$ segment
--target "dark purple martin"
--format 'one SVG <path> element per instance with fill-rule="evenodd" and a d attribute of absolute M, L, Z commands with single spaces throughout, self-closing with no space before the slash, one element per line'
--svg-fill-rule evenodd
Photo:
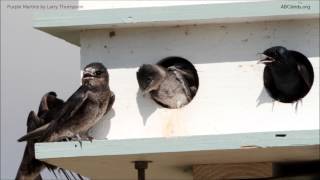
<path fill-rule="evenodd" d="M 191 86 L 190 80 L 194 78 L 190 72 L 181 69 L 177 66 L 173 65 L 167 68 L 159 65 L 147 64 L 143 64 L 139 69 L 137 73 L 137 78 L 139 86 L 142 91 L 143 95 L 150 93 L 151 97 L 157 102 L 165 107 L 170 108 L 179 108 L 189 103 L 192 99 L 197 89 L 196 86 Z"/>
<path fill-rule="evenodd" d="M 288 50 L 284 47 L 280 46 L 276 46 L 268 49 L 263 52 L 263 58 L 259 62 L 265 64 L 264 75 L 263 74 L 264 81 L 264 85 L 267 91 L 272 98 L 278 101 L 286 103 L 296 102 L 303 98 L 309 91 L 313 83 L 313 69 L 311 64 L 306 57 L 302 54 L 296 51 Z"/>
<path fill-rule="evenodd" d="M 115 99 L 113 92 L 109 89 L 109 76 L 106 68 L 100 63 L 91 63 L 84 68 L 82 80 L 82 84 L 74 94 L 64 103 L 62 108 L 58 112 L 53 115 L 54 116 L 50 122 L 30 132 L 18 140 L 19 142 L 23 141 L 36 140 L 40 142 L 46 142 L 59 141 L 63 139 L 77 137 L 81 144 L 81 139 L 86 139 L 93 140 L 88 134 L 89 129 L 91 129 L 111 108 Z"/>
<path fill-rule="evenodd" d="M 57 112 L 61 108 L 63 104 L 63 100 L 57 98 L 56 92 L 49 92 L 42 97 L 39 107 L 38 114 L 33 111 L 30 112 L 27 119 L 27 132 L 30 132 L 39 127 L 51 121 L 50 114 Z M 45 168 L 47 165 L 40 161 L 35 159 L 34 150 L 34 146 L 35 140 L 29 140 L 26 145 L 22 160 L 16 175 L 16 180 L 40 180 L 42 179 L 40 174 L 41 170 Z M 51 167 L 48 165 L 49 169 Z"/>
<path fill-rule="evenodd" d="M 23 156 L 23 158 L 20 165 L 15 180 L 42 180 L 40 173 L 45 167 L 52 173 L 57 177 L 55 171 L 62 172 L 67 179 L 71 179 L 70 175 L 75 179 L 77 179 L 71 171 L 66 171 L 66 170 L 44 162 L 35 159 L 34 150 L 34 146 L 35 140 L 28 140 Z M 56 92 L 49 92 L 44 95 L 41 100 L 40 103 L 37 115 L 34 111 L 30 111 L 27 121 L 27 133 L 45 124 L 50 122 L 54 116 L 54 114 L 58 112 L 63 106 L 64 101 L 58 98 Z M 78 174 L 76 174 L 79 180 L 84 179 Z"/>

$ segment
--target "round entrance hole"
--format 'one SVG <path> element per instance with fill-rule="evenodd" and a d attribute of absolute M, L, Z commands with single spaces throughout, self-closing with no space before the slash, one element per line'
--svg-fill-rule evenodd
<path fill-rule="evenodd" d="M 301 99 L 307 95 L 313 85 L 314 77 L 313 67 L 307 57 L 300 52 L 291 50 L 287 50 L 288 57 L 292 56 L 292 62 L 297 66 L 292 66 L 291 63 L 290 69 L 286 69 L 275 57 L 275 62 L 271 63 L 264 68 L 263 81 L 264 79 L 264 85 L 269 95 L 274 99 L 281 102 L 286 103 L 290 103 L 295 102 Z M 269 50 L 269 52 L 271 48 L 266 50 L 263 54 Z"/>
<path fill-rule="evenodd" d="M 180 108 L 190 103 L 196 94 L 199 86 L 199 79 L 196 68 L 194 66 L 190 61 L 181 57 L 171 56 L 173 57 L 168 57 L 161 60 L 156 64 L 160 66 L 161 66 L 169 71 L 173 72 L 178 76 L 177 78 L 179 83 L 181 83 L 184 88 L 185 92 L 189 98 L 190 98 L 188 102 L 183 104 L 182 106 L 178 105 L 174 108 Z M 162 106 L 168 108 L 173 108 L 161 102 L 152 96 L 152 97 L 155 101 L 156 102 Z M 179 104 L 178 101 L 177 104 Z"/>
<path fill-rule="evenodd" d="M 144 64 L 140 66 L 136 74 L 140 90 L 144 96 L 146 94 L 150 94 L 151 98 L 157 103 L 162 106 L 167 108 L 174 109 L 180 108 L 190 103 L 196 94 L 199 86 L 199 80 L 198 76 L 197 71 L 191 62 L 183 58 L 179 57 L 168 57 L 161 60 L 156 64 Z"/>

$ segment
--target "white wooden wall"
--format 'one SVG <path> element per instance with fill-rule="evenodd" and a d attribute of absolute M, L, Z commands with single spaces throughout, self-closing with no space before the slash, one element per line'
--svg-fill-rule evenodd
<path fill-rule="evenodd" d="M 91 62 L 99 61 L 104 63 L 109 70 L 110 78 L 110 86 L 116 95 L 116 99 L 113 110 L 99 126 L 93 130 L 99 138 L 106 137 L 110 139 L 136 138 L 147 137 L 162 137 L 215 134 L 274 131 L 319 129 L 319 28 L 318 19 L 301 20 L 244 23 L 199 25 L 176 27 L 169 27 L 89 30 L 81 32 L 81 68 Z M 308 95 L 303 99 L 303 105 L 299 105 L 297 113 L 293 104 L 275 103 L 272 111 L 272 101 L 264 90 L 262 77 L 264 66 L 256 63 L 257 54 L 272 46 L 281 45 L 290 49 L 299 51 L 306 55 L 312 63 L 315 75 L 315 80 L 312 88 Z M 147 97 L 143 98 L 140 93 L 136 77 L 137 68 L 144 63 L 155 63 L 159 60 L 169 56 L 181 56 L 191 61 L 198 71 L 200 84 L 198 92 L 190 104 L 180 109 L 170 109 L 162 108 Z M 115 36 L 109 37 L 110 31 L 115 31 Z"/>

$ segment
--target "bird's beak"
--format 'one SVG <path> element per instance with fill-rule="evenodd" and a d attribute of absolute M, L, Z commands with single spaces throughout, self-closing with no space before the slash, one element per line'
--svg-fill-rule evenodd
<path fill-rule="evenodd" d="M 276 60 L 274 58 L 267 56 L 266 55 L 262 53 L 258 53 L 258 56 L 260 56 L 259 61 L 258 59 L 257 64 L 266 64 L 274 62 Z"/>
<path fill-rule="evenodd" d="M 83 74 L 83 78 L 85 79 L 94 77 L 94 74 L 91 72 L 85 71 Z"/>
<path fill-rule="evenodd" d="M 146 87 L 148 88 L 142 89 L 142 93 L 143 97 L 146 97 L 150 92 L 151 90 L 152 92 L 152 88 L 150 86 Z"/>

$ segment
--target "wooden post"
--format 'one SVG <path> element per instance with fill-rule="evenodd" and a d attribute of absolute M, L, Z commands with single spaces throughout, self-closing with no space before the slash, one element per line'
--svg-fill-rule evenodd
<path fill-rule="evenodd" d="M 152 162 L 150 161 L 134 161 L 135 165 L 135 169 L 137 170 L 138 174 L 138 180 L 145 180 L 145 171 L 148 167 L 148 163 Z"/>

